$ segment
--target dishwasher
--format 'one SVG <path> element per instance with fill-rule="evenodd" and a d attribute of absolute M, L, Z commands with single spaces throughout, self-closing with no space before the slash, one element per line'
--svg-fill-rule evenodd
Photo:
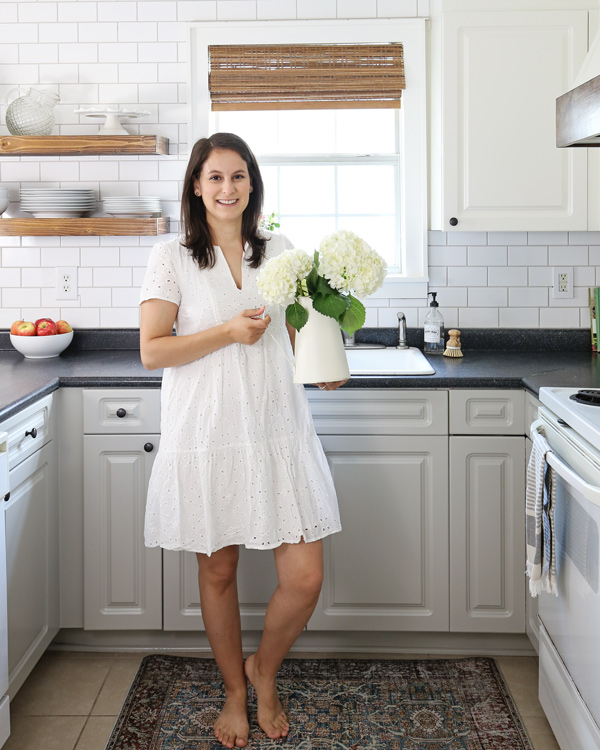
<path fill-rule="evenodd" d="M 7 694 L 9 683 L 8 658 L 7 609 L 6 545 L 5 540 L 5 518 L 3 508 L 0 517 L 0 748 L 7 740 L 10 733 L 9 698 Z M 0 503 L 10 495 L 7 432 L 0 432 Z"/>

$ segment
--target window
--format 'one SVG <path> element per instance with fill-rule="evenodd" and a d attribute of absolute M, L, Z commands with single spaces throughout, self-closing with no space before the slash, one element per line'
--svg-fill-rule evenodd
<path fill-rule="evenodd" d="M 278 211 L 284 232 L 300 247 L 311 251 L 325 234 L 345 227 L 364 237 L 388 261 L 388 278 L 378 296 L 424 297 L 426 293 L 427 262 L 426 253 L 426 211 L 425 27 L 423 19 L 400 21 L 367 21 L 207 23 L 190 24 L 190 142 L 221 129 L 236 133 L 248 141 L 260 162 L 266 188 L 265 212 Z M 402 109 L 354 109 L 211 112 L 208 88 L 208 46 L 213 45 L 251 44 L 370 43 L 402 42 L 404 49 L 407 87 L 402 96 Z"/>

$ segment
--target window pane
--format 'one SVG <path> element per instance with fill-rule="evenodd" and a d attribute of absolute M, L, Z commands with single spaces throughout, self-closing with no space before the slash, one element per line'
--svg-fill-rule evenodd
<path fill-rule="evenodd" d="M 394 167 L 390 165 L 369 165 L 338 165 L 338 211 L 342 214 L 393 214 L 395 209 L 395 194 Z"/>
<path fill-rule="evenodd" d="M 281 153 L 300 154 L 330 154 L 335 153 L 354 154 L 395 153 L 396 112 L 390 109 L 359 110 L 305 110 L 221 112 L 215 114 L 216 131 L 236 133 L 246 141 L 255 154 L 268 155 Z"/>
<path fill-rule="evenodd" d="M 338 221 L 338 228 L 350 230 L 362 238 L 385 259 L 387 265 L 393 266 L 397 265 L 396 256 L 397 241 L 396 234 L 396 224 L 394 216 L 380 216 L 376 217 L 355 215 L 345 216 L 340 215 Z"/>
<path fill-rule="evenodd" d="M 268 216 L 274 211 L 279 213 L 279 193 L 278 170 L 278 166 L 264 166 L 260 165 L 260 170 L 263 180 L 265 192 L 263 208 L 263 212 Z"/>
<path fill-rule="evenodd" d="M 284 234 L 294 243 L 295 247 L 301 248 L 311 254 L 317 249 L 323 237 L 336 231 L 335 220 L 335 216 L 317 216 L 301 217 L 282 216 L 280 222 L 281 226 L 279 231 Z"/>
<path fill-rule="evenodd" d="M 335 170 L 333 166 L 304 165 L 300 166 L 280 166 L 280 208 L 282 214 L 298 215 L 335 214 Z"/>

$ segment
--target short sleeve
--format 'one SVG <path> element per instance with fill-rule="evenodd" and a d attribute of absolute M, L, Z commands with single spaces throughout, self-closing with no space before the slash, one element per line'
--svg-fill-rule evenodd
<path fill-rule="evenodd" d="M 180 287 L 172 256 L 172 243 L 159 243 L 152 248 L 148 262 L 146 273 L 141 287 L 139 303 L 149 299 L 162 299 L 180 305 L 181 297 Z"/>

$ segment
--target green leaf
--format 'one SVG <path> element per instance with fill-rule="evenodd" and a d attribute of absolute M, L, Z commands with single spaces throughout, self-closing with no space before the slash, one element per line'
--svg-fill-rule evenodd
<path fill-rule="evenodd" d="M 308 295 L 311 296 L 317 292 L 318 280 L 318 273 L 316 265 L 313 265 L 312 269 L 308 275 L 305 279 Z"/>
<path fill-rule="evenodd" d="M 357 330 L 361 328 L 364 324 L 366 316 L 365 308 L 361 301 L 349 294 L 350 305 L 340 320 L 340 327 L 349 334 L 353 334 Z"/>
<path fill-rule="evenodd" d="M 349 298 L 341 295 L 337 292 L 331 292 L 325 296 L 321 294 L 315 294 L 313 298 L 313 307 L 322 314 L 335 319 L 339 321 L 341 317 L 345 312 L 350 302 Z"/>
<path fill-rule="evenodd" d="M 325 296 L 332 295 L 330 294 L 340 295 L 339 291 L 331 287 L 327 279 L 322 276 L 318 276 L 318 281 L 316 293 Z"/>
<path fill-rule="evenodd" d="M 286 321 L 294 328 L 298 331 L 305 325 L 308 320 L 308 311 L 297 301 L 287 306 L 286 311 Z"/>

